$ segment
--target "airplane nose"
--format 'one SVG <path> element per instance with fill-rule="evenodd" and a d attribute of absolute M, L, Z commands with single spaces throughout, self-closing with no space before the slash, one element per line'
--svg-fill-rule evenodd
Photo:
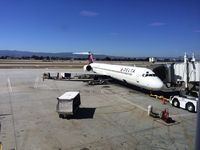
<path fill-rule="evenodd" d="M 153 81 L 149 84 L 149 86 L 151 89 L 152 90 L 160 90 L 163 86 L 164 85 L 162 81 L 159 79 L 157 79 Z"/>
<path fill-rule="evenodd" d="M 155 89 L 161 89 L 163 86 L 163 82 L 159 79 L 156 80 L 158 81 L 155 81 L 152 87 Z"/>

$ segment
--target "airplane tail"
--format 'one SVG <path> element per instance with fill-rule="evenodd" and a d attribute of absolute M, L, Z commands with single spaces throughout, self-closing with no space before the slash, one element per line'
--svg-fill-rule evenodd
<path fill-rule="evenodd" d="M 91 52 L 89 52 L 88 58 L 88 62 L 89 64 L 93 63 L 93 56 Z"/>
<path fill-rule="evenodd" d="M 88 64 L 94 63 L 93 62 L 93 56 L 91 52 L 90 51 L 88 52 L 77 52 L 72 54 L 79 55 L 88 55 Z"/>

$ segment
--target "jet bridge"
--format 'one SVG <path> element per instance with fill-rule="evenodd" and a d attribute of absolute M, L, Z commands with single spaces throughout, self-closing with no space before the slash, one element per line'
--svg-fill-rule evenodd
<path fill-rule="evenodd" d="M 189 59 L 188 59 L 186 54 L 185 54 L 183 63 L 177 63 L 165 64 L 154 66 L 152 66 L 152 69 L 155 73 L 168 87 L 173 86 L 179 86 L 184 85 L 185 89 L 191 88 L 188 86 L 194 86 L 199 85 L 200 79 L 200 62 L 195 62 L 194 53 L 190 62 Z"/>
<path fill-rule="evenodd" d="M 189 62 L 187 66 L 185 66 L 185 63 L 175 64 L 173 64 L 172 69 L 174 69 L 174 80 L 177 82 L 186 82 L 184 81 L 193 82 L 199 82 L 200 80 L 200 62 Z"/>

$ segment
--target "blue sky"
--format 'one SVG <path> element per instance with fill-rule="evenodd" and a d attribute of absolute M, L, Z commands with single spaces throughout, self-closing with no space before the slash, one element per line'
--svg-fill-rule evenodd
<path fill-rule="evenodd" d="M 0 0 L 0 49 L 18 50 L 48 52 L 73 52 L 91 51 L 96 53 L 120 56 L 178 56 L 183 55 L 185 51 L 189 53 L 193 52 L 200 53 L 200 0 Z"/>

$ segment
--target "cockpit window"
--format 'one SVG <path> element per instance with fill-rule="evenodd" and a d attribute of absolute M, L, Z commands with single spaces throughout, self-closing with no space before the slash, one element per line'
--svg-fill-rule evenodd
<path fill-rule="evenodd" d="M 153 74 L 150 74 L 146 73 L 148 74 L 144 74 L 141 76 L 146 77 L 155 77 L 157 75 Z"/>

